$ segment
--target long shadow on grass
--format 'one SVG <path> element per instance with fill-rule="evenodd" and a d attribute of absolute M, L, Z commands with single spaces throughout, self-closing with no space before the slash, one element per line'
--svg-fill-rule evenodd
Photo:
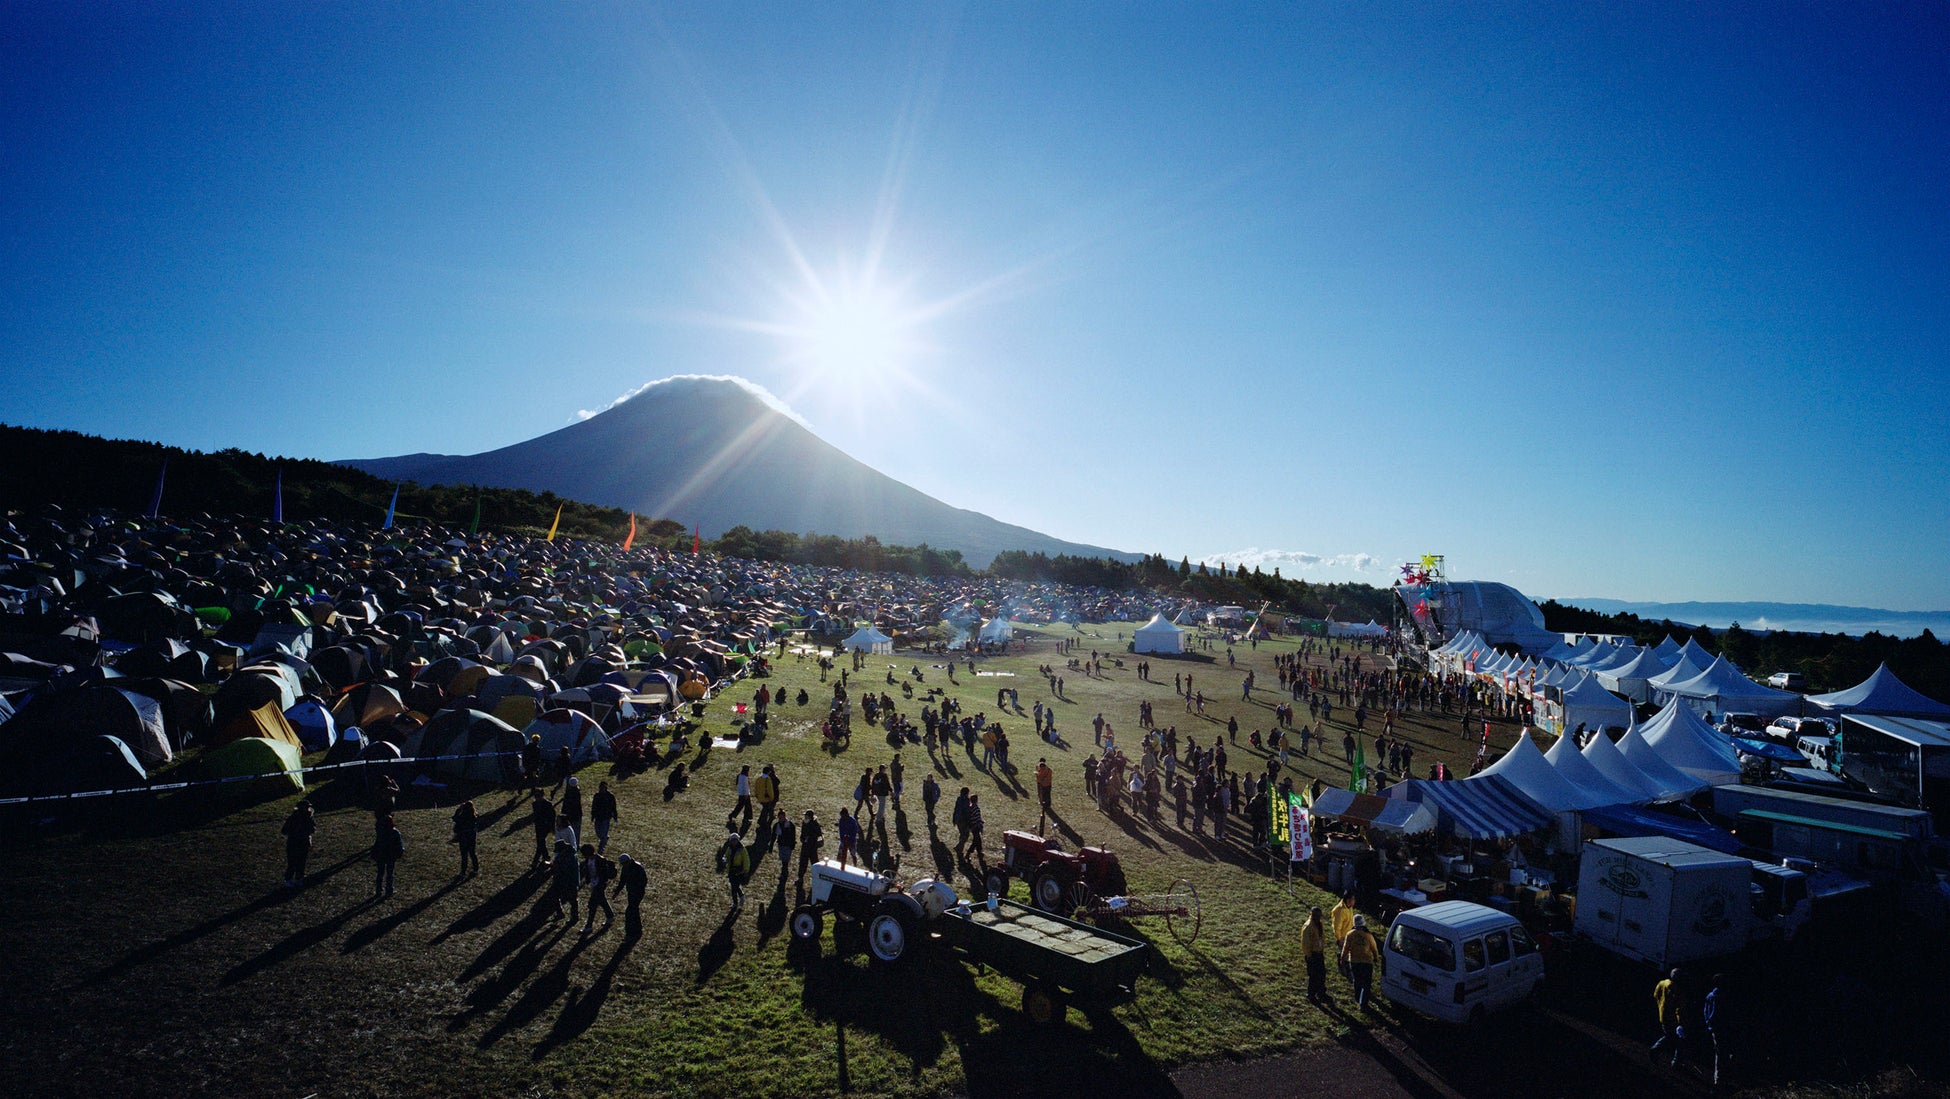
<path fill-rule="evenodd" d="M 526 873 L 514 879 L 473 909 L 456 919 L 431 940 L 430 945 L 437 945 L 457 935 L 488 927 L 516 909 L 542 886 L 544 878 L 538 874 Z"/>
<path fill-rule="evenodd" d="M 565 923 L 548 936 L 535 935 L 527 939 L 521 949 L 497 974 L 471 988 L 465 998 L 467 1007 L 450 1021 L 447 1029 L 451 1034 L 463 1030 L 472 1020 L 485 1014 L 507 999 L 541 963 L 550 948 L 567 933 L 569 927 Z M 538 914 L 523 925 L 525 929 L 538 933 L 546 923 L 545 918 Z"/>
<path fill-rule="evenodd" d="M 539 934 L 550 921 L 550 915 L 554 910 L 552 895 L 546 893 L 531 906 L 528 913 L 520 920 L 512 924 L 486 946 L 461 975 L 460 980 L 469 980 L 485 972 Z M 441 941 L 437 936 L 434 943 Z"/>
<path fill-rule="evenodd" d="M 572 984 L 568 991 L 568 999 L 550 1032 L 532 1051 L 531 1060 L 540 1061 L 550 1052 L 584 1033 L 596 1020 L 610 992 L 616 972 L 624 958 L 634 947 L 640 937 L 641 929 L 639 925 L 628 929 L 601 972 L 586 991 L 579 992 Z"/>
<path fill-rule="evenodd" d="M 407 907 L 403 908 L 369 924 L 348 936 L 341 950 L 341 955 L 349 955 L 375 942 L 420 913 L 458 887 L 458 882 L 450 880 L 438 890 Z"/>
<path fill-rule="evenodd" d="M 119 976 L 138 966 L 157 959 L 170 951 L 189 944 L 256 913 L 285 903 L 298 895 L 279 887 L 250 902 L 137 950 L 89 977 L 84 983 L 95 983 Z M 362 853 L 344 859 L 323 870 L 307 874 L 307 884 L 312 885 L 335 875 L 350 865 L 365 859 Z"/>
<path fill-rule="evenodd" d="M 734 933 L 738 912 L 728 912 L 712 935 L 698 951 L 698 972 L 694 981 L 694 986 L 703 986 L 729 960 L 735 949 L 735 937 Z"/>
<path fill-rule="evenodd" d="M 509 1033 L 535 1020 L 551 1005 L 570 991 L 570 976 L 577 958 L 594 940 L 587 936 L 581 936 L 548 971 L 536 978 L 496 1024 L 483 1033 L 477 1042 L 477 1048 L 487 1049 Z M 566 925 L 549 942 L 557 941 L 569 929 Z"/>
<path fill-rule="evenodd" d="M 835 1090 L 844 1090 L 850 1081 L 845 1048 L 845 1028 L 850 1027 L 874 1034 L 911 1063 L 915 1075 L 936 1063 L 948 1046 L 943 1031 L 974 1031 L 974 1010 L 961 1007 L 978 996 L 968 970 L 944 951 L 925 950 L 912 953 L 897 968 L 862 965 L 858 955 L 864 948 L 864 931 L 856 924 L 842 922 L 834 924 L 835 953 L 825 954 L 809 948 L 794 953 L 803 974 L 802 1006 L 814 1019 L 835 1024 Z"/>
<path fill-rule="evenodd" d="M 345 925 L 353 916 L 372 907 L 375 902 L 372 898 L 363 898 L 341 913 L 294 933 L 257 955 L 238 964 L 228 971 L 220 981 L 220 985 L 229 986 L 246 980 L 323 942 Z"/>

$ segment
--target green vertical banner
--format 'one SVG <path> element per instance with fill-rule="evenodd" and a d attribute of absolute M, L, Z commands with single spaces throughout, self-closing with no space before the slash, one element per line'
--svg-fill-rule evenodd
<path fill-rule="evenodd" d="M 1277 850 L 1291 847 L 1291 818 L 1286 797 L 1268 798 L 1269 828 L 1272 849 Z"/>
<path fill-rule="evenodd" d="M 1359 737 L 1356 737 L 1355 751 L 1351 771 L 1349 789 L 1355 793 L 1366 793 L 1366 780 L 1365 755 Z"/>
<path fill-rule="evenodd" d="M 482 498 L 481 494 L 477 493 L 477 500 L 472 521 L 469 527 L 469 534 L 478 534 L 482 513 Z"/>

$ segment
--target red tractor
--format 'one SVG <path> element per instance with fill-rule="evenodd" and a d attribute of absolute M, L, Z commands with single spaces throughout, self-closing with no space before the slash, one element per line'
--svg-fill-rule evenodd
<path fill-rule="evenodd" d="M 1068 917 L 1094 897 L 1122 896 L 1127 892 L 1126 878 L 1115 853 L 1103 847 L 1086 846 L 1076 853 L 1063 852 L 1058 841 L 1025 831 L 1011 830 L 1003 832 L 1004 854 L 1000 862 L 990 868 L 985 882 L 991 895 L 1007 896 L 1011 876 L 1027 881 L 1031 903 L 1046 911 Z"/>

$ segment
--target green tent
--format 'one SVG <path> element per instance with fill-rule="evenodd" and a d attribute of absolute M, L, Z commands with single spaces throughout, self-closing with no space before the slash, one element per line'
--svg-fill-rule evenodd
<path fill-rule="evenodd" d="M 208 777 L 240 779 L 245 776 L 261 776 L 260 781 L 233 781 L 223 783 L 218 789 L 227 797 L 255 800 L 279 797 L 305 789 L 300 750 L 297 745 L 262 737 L 243 737 L 212 751 L 202 759 L 203 768 Z"/>

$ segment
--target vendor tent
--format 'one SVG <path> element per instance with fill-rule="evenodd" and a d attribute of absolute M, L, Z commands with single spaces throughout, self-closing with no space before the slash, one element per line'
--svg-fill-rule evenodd
<path fill-rule="evenodd" d="M 1184 638 L 1186 631 L 1166 620 L 1161 613 L 1153 616 L 1151 620 L 1137 629 L 1134 635 L 1134 651 L 1138 653 L 1182 653 L 1184 649 Z"/>
<path fill-rule="evenodd" d="M 1546 706 L 1547 718 L 1555 727 L 1547 730 L 1560 735 L 1574 731 L 1581 726 L 1587 729 L 1600 729 L 1608 727 L 1624 728 L 1631 724 L 1634 714 L 1631 704 L 1605 690 L 1590 674 L 1579 674 L 1577 678 L 1561 686 L 1559 700 Z"/>
<path fill-rule="evenodd" d="M 1662 788 L 1668 796 L 1661 800 L 1671 800 L 1689 797 L 1712 784 L 1682 771 L 1666 760 L 1662 754 L 1645 740 L 1642 729 L 1635 725 L 1615 744 L 1621 755 Z"/>
<path fill-rule="evenodd" d="M 893 650 L 893 639 L 870 624 L 857 630 L 842 643 L 848 651 L 876 654 L 891 654 Z"/>
<path fill-rule="evenodd" d="M 1525 731 L 1511 749 L 1472 779 L 1488 776 L 1499 776 L 1509 781 L 1534 802 L 1553 813 L 1586 808 L 1609 803 L 1605 794 L 1584 790 L 1565 779 L 1548 761 Z"/>
<path fill-rule="evenodd" d="M 1950 719 L 1950 706 L 1923 695 L 1903 683 L 1884 662 L 1863 682 L 1845 690 L 1808 696 L 1806 701 L 1826 714 L 1857 713 L 1875 715 L 1940 720 Z"/>
<path fill-rule="evenodd" d="M 1667 671 L 1651 678 L 1649 684 L 1655 695 L 1670 684 L 1692 679 L 1707 669 L 1718 658 L 1707 652 L 1692 640 L 1688 639 Z"/>
<path fill-rule="evenodd" d="M 1664 760 L 1691 776 L 1710 785 L 1740 782 L 1741 768 L 1736 753 L 1729 739 L 1709 726 L 1683 702 L 1676 700 L 1670 703 L 1640 729 L 1640 733 Z"/>
<path fill-rule="evenodd" d="M 1544 755 L 1545 760 L 1568 782 L 1585 793 L 1592 805 L 1605 805 L 1642 802 L 1649 799 L 1650 794 L 1635 787 L 1626 787 L 1603 774 L 1580 752 L 1574 738 L 1561 736 Z"/>
<path fill-rule="evenodd" d="M 1592 735 L 1581 754 L 1601 775 L 1621 787 L 1638 792 L 1633 801 L 1668 801 L 1682 798 L 1690 794 L 1691 781 L 1667 783 L 1657 780 L 1624 756 L 1616 744 L 1603 732 Z"/>
<path fill-rule="evenodd" d="M 1353 822 L 1385 832 L 1404 834 L 1420 834 L 1435 830 L 1437 820 L 1433 807 L 1427 804 L 1377 795 L 1358 794 L 1336 787 L 1324 789 L 1310 810 L 1317 816 Z"/>
<path fill-rule="evenodd" d="M 978 633 L 978 640 L 986 645 L 1006 642 L 1013 638 L 1013 624 L 1009 619 L 998 616 L 990 619 L 982 625 Z"/>
<path fill-rule="evenodd" d="M 1434 807 L 1437 818 L 1436 832 L 1468 839 L 1505 839 L 1550 828 L 1554 815 L 1531 800 L 1504 777 L 1480 775 L 1461 781 L 1406 780 L 1395 784 L 1383 792 L 1390 798 Z"/>
<path fill-rule="evenodd" d="M 1641 649 L 1631 661 L 1596 672 L 1601 686 L 1625 697 L 1634 703 L 1649 704 L 1653 697 L 1648 681 L 1667 672 L 1676 656 L 1662 656 L 1657 649 Z"/>
<path fill-rule="evenodd" d="M 1655 699 L 1663 703 L 1677 697 L 1700 714 L 1721 715 L 1731 712 L 1753 713 L 1765 718 L 1783 716 L 1800 706 L 1800 695 L 1767 687 L 1746 677 L 1723 658 L 1718 658 L 1698 676 L 1682 681 L 1669 681 L 1663 686 L 1654 685 Z"/>

